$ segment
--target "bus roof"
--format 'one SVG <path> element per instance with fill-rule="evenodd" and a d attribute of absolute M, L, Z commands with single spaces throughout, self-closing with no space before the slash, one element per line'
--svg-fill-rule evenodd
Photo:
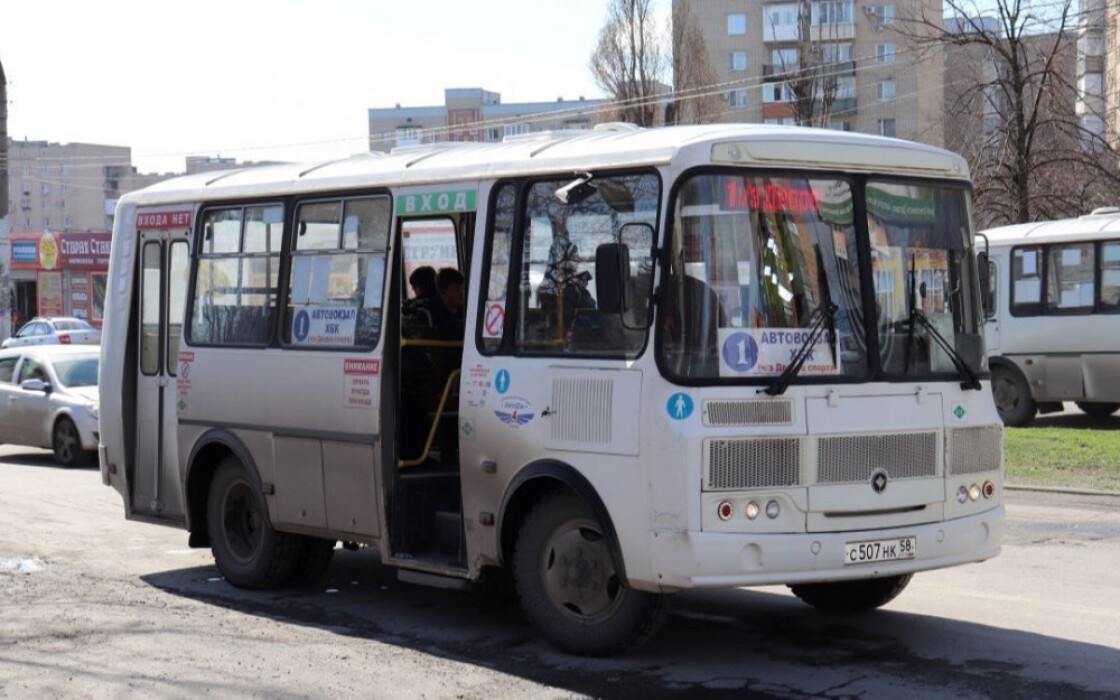
<path fill-rule="evenodd" d="M 1120 208 L 1104 208 L 1079 217 L 1051 221 L 1017 224 L 994 228 L 981 232 L 989 238 L 990 246 L 1011 246 L 1032 243 L 1050 243 L 1084 239 L 1089 240 L 1108 239 L 1120 237 Z"/>
<path fill-rule="evenodd" d="M 910 141 L 821 129 L 751 124 L 681 126 L 644 129 L 625 124 L 605 124 L 590 130 L 540 132 L 510 137 L 499 143 L 442 143 L 396 149 L 388 154 L 366 153 L 339 160 L 299 164 L 278 164 L 199 173 L 164 181 L 124 196 L 121 200 L 143 206 L 174 202 L 333 190 L 357 187 L 398 186 L 529 175 L 568 170 L 593 170 L 674 164 L 682 168 L 716 163 L 785 168 L 826 168 L 841 171 L 968 180 L 969 172 L 965 159 L 946 150 Z"/>

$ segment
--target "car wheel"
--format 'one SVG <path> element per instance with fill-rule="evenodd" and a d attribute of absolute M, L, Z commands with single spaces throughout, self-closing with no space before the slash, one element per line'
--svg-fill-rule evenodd
<path fill-rule="evenodd" d="M 791 585 L 790 589 L 802 601 L 822 611 L 829 612 L 855 612 L 877 608 L 894 599 L 910 582 L 912 574 L 891 577 L 815 584 Z"/>
<path fill-rule="evenodd" d="M 605 656 L 637 646 L 652 637 L 667 615 L 666 596 L 631 589 L 621 576 L 602 528 L 583 501 L 572 494 L 558 493 L 539 502 L 530 513 L 519 534 L 514 555 L 514 579 L 522 607 L 541 633 L 560 650 L 580 655 Z"/>
<path fill-rule="evenodd" d="M 82 448 L 80 435 L 76 426 L 70 418 L 60 417 L 56 422 L 52 431 L 52 438 L 51 443 L 55 459 L 58 464 L 68 468 L 80 466 L 90 463 L 90 453 Z"/>
<path fill-rule="evenodd" d="M 1013 427 L 1021 427 L 1030 423 L 1036 415 L 1037 405 L 1031 397 L 1030 390 L 1026 381 L 1018 371 L 1002 366 L 994 366 L 992 370 L 992 381 L 993 395 L 999 416 L 1005 425 Z"/>
<path fill-rule="evenodd" d="M 207 518 L 212 551 L 218 568 L 227 581 L 240 588 L 255 589 L 268 589 L 280 587 L 289 581 L 299 560 L 302 549 L 301 537 L 275 531 L 270 524 L 263 496 L 246 469 L 236 458 L 227 457 L 219 466 L 212 480 L 208 501 Z"/>

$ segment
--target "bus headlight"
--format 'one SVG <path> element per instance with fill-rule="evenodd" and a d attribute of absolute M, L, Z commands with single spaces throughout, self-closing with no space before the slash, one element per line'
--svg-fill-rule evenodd
<path fill-rule="evenodd" d="M 969 489 L 968 495 L 970 500 L 977 501 L 981 495 L 981 491 L 979 486 L 975 484 L 972 484 Z"/>
<path fill-rule="evenodd" d="M 756 501 L 750 501 L 745 508 L 745 515 L 750 520 L 755 520 L 760 513 L 760 507 Z"/>
<path fill-rule="evenodd" d="M 958 488 L 957 494 L 957 499 L 958 503 L 963 505 L 967 502 L 968 498 L 968 489 L 963 485 Z"/>
<path fill-rule="evenodd" d="M 986 481 L 982 488 L 983 496 L 987 499 L 993 498 L 995 491 L 995 487 L 992 481 Z"/>
<path fill-rule="evenodd" d="M 729 520 L 732 516 L 734 512 L 733 504 L 728 499 L 720 502 L 717 508 L 717 514 L 720 520 L 725 521 Z"/>

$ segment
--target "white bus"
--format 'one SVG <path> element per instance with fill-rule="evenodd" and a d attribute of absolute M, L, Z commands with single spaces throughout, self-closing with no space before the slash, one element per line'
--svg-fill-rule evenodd
<path fill-rule="evenodd" d="M 986 303 L 985 336 L 991 370 L 994 396 L 1000 416 L 1008 426 L 1022 426 L 1030 423 L 1038 412 L 1061 411 L 1063 401 L 1073 401 L 1087 415 L 1103 419 L 1120 408 L 1120 292 L 1120 209 L 1106 208 L 1078 218 L 1007 226 L 984 231 L 989 246 L 990 272 L 989 293 Z"/>
<path fill-rule="evenodd" d="M 666 595 L 683 589 L 787 584 L 803 600 L 822 609 L 863 610 L 889 602 L 918 571 L 984 560 L 1000 552 L 1002 533 L 1002 428 L 989 392 L 966 163 L 949 152 L 904 141 L 807 129 L 739 125 L 650 129 L 612 125 L 591 131 L 531 134 L 492 144 L 439 144 L 312 165 L 277 165 L 182 177 L 124 196 L 116 212 L 101 368 L 101 467 L 103 479 L 123 495 L 127 517 L 187 528 L 190 546 L 210 546 L 223 577 L 241 588 L 280 587 L 322 575 L 337 541 L 371 547 L 406 580 L 464 586 L 509 571 L 527 614 L 551 642 L 573 654 L 611 654 L 647 639 L 666 615 Z M 463 320 L 432 328 L 433 307 L 419 314 L 404 272 L 427 266 L 460 270 L 467 288 Z"/>

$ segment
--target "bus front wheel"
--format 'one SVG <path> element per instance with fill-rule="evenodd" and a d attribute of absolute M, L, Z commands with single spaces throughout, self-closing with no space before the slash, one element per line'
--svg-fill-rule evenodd
<path fill-rule="evenodd" d="M 601 526 L 581 499 L 569 493 L 559 493 L 545 498 L 532 509 L 520 532 L 514 553 L 513 570 L 517 592 L 526 613 L 548 640 L 561 650 L 578 655 L 607 656 L 639 645 L 652 637 L 667 616 L 666 596 L 635 590 L 629 587 L 620 575 L 609 544 Z"/>
<path fill-rule="evenodd" d="M 1021 427 L 1030 423 L 1036 415 L 1037 406 L 1030 393 L 1030 389 L 1026 381 L 1019 372 L 1002 366 L 995 366 L 991 369 L 993 394 L 998 414 L 1005 425 L 1013 427 Z"/>
<path fill-rule="evenodd" d="M 301 543 L 297 537 L 275 531 L 269 522 L 263 497 L 245 467 L 236 458 L 228 457 L 218 468 L 212 481 L 209 495 L 207 514 L 212 551 L 218 568 L 227 581 L 240 588 L 257 589 L 271 589 L 284 585 L 291 577 L 302 551 Z"/>
<path fill-rule="evenodd" d="M 820 610 L 827 612 L 854 612 L 877 608 L 894 599 L 910 582 L 912 574 L 898 576 L 872 579 L 813 584 L 791 585 L 790 589 L 802 601 Z"/>

